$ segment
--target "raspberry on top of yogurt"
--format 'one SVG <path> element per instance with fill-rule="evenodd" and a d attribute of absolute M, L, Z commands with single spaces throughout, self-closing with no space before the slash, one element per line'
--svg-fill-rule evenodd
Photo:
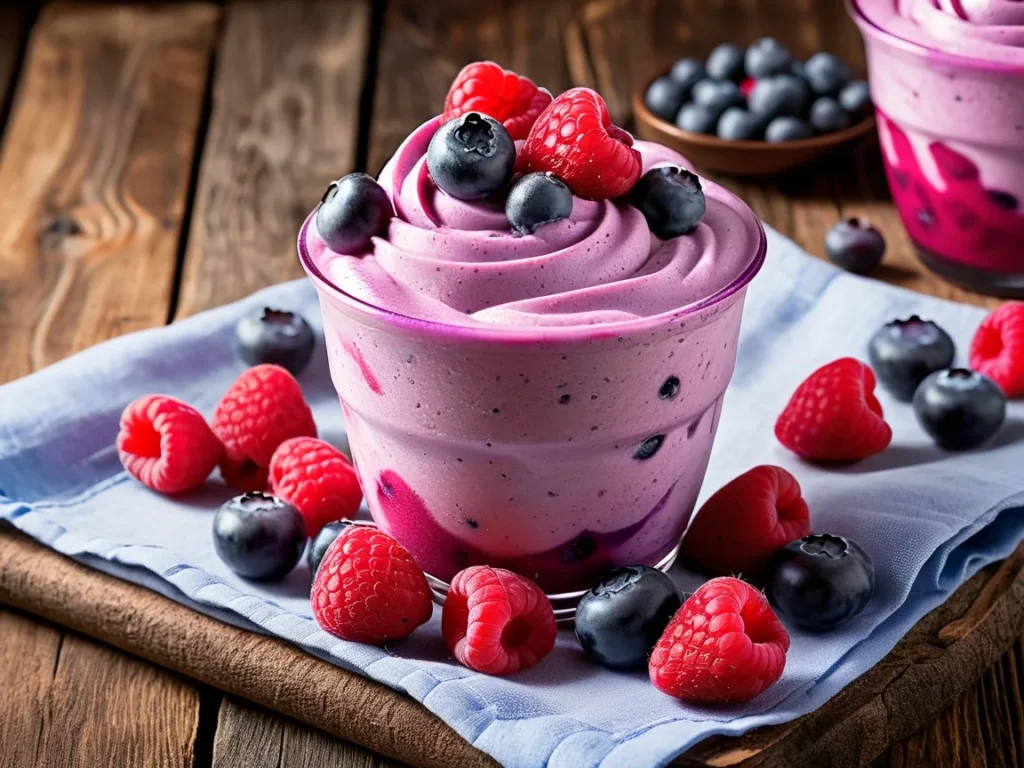
<path fill-rule="evenodd" d="M 459 105 L 413 130 L 376 179 L 339 180 L 301 230 L 299 247 L 305 259 L 342 293 L 375 307 L 420 320 L 453 326 L 515 328 L 595 326 L 670 313 L 709 298 L 737 283 L 752 264 L 761 236 L 755 217 L 728 192 L 695 176 L 685 158 L 662 146 L 636 140 L 611 122 L 604 100 L 590 89 L 570 89 L 537 112 L 544 95 L 528 80 L 494 66 L 469 65 L 454 85 L 449 101 Z M 350 192 L 362 189 L 369 203 L 365 217 L 349 206 Z M 658 202 L 672 200 L 680 220 L 657 218 Z M 496 117 L 463 109 L 470 104 L 500 112 Z M 515 146 L 515 175 L 508 179 L 509 146 Z"/>

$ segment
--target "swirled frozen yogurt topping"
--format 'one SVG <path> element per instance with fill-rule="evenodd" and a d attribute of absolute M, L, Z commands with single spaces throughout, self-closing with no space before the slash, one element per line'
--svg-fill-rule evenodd
<path fill-rule="evenodd" d="M 371 305 L 418 319 L 463 326 L 574 326 L 614 322 L 666 313 L 712 296 L 740 278 L 755 257 L 761 235 L 751 211 L 725 190 L 705 182 L 706 214 L 693 233 L 662 241 L 653 235 L 642 212 L 621 200 L 588 200 L 574 196 L 571 215 L 520 237 L 510 231 L 502 202 L 459 200 L 443 192 L 431 179 L 426 163 L 427 148 L 440 123 L 436 117 L 412 132 L 380 174 L 379 183 L 390 197 L 396 211 L 384 236 L 374 238 L 364 254 L 348 255 L 332 252 L 319 234 L 315 215 L 310 217 L 300 237 L 300 246 L 324 277 L 345 293 Z M 660 145 L 636 141 L 644 172 L 662 165 L 690 166 L 680 155 Z"/>
<path fill-rule="evenodd" d="M 857 0 L 857 8 L 876 26 L 911 42 L 952 54 L 1011 65 L 1024 64 L 1024 0 Z"/>

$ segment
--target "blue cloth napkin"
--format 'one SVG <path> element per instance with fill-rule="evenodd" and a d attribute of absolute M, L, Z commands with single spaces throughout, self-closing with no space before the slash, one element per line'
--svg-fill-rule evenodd
<path fill-rule="evenodd" d="M 969 340 L 985 312 L 847 275 L 811 257 L 777 233 L 769 232 L 769 260 L 749 290 L 736 372 L 728 396 L 702 497 L 757 463 L 780 463 L 798 476 L 812 511 L 812 528 L 855 537 L 873 557 L 877 571 L 877 591 L 863 614 L 837 631 L 817 636 L 795 631 L 783 678 L 756 700 L 737 707 L 687 706 L 653 689 L 644 673 L 614 673 L 589 664 L 569 631 L 561 632 L 554 653 L 537 667 L 507 679 L 486 677 L 459 666 L 449 656 L 440 637 L 440 612 L 409 639 L 385 650 L 338 640 L 321 631 L 311 617 L 308 602 L 309 575 L 303 563 L 283 583 L 259 586 L 236 577 L 216 558 L 211 540 L 211 511 L 233 494 L 216 478 L 186 498 L 170 499 L 151 492 L 123 473 L 113 445 L 120 411 L 130 400 L 144 393 L 164 392 L 189 401 L 209 416 L 217 400 L 242 369 L 230 354 L 233 328 L 237 318 L 263 304 L 298 310 L 319 328 L 319 313 L 313 288 L 304 281 L 281 285 L 174 325 L 112 340 L 0 389 L 0 517 L 56 550 L 106 572 L 146 586 L 199 611 L 240 626 L 279 637 L 325 659 L 407 693 L 449 723 L 465 739 L 510 767 L 662 766 L 696 742 L 713 734 L 739 734 L 755 727 L 787 721 L 816 708 L 881 659 L 914 624 L 981 566 L 1009 554 L 1024 536 L 1024 403 L 1013 404 L 1002 432 L 980 451 L 951 455 L 935 449 L 917 425 L 910 408 L 880 394 L 895 437 L 887 452 L 848 468 L 824 470 L 799 462 L 774 441 L 773 422 L 798 383 L 818 366 L 845 354 L 864 358 L 867 339 L 886 320 L 915 313 L 935 319 L 956 338 L 962 363 Z M 322 350 L 300 378 L 325 440 L 345 441 L 340 411 Z M 687 589 L 700 580 L 678 568 L 674 574 Z"/>

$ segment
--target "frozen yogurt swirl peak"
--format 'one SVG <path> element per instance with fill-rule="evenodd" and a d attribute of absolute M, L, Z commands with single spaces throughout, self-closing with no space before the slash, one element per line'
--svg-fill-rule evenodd
<path fill-rule="evenodd" d="M 532 234 L 517 237 L 510 229 L 502 201 L 463 201 L 450 196 L 437 187 L 427 171 L 426 150 L 440 123 L 436 117 L 413 131 L 382 170 L 378 182 L 391 198 L 395 213 L 384 236 L 374 237 L 365 254 L 345 255 L 331 251 L 319 234 L 315 215 L 309 218 L 300 235 L 300 248 L 315 268 L 341 291 L 370 305 L 419 319 L 461 326 L 576 326 L 616 322 L 670 312 L 712 296 L 740 279 L 758 254 L 761 230 L 751 212 L 727 191 L 705 182 L 706 214 L 693 233 L 662 241 L 653 235 L 643 214 L 625 201 L 574 198 L 570 216 L 540 227 Z M 689 166 L 681 156 L 659 145 L 636 141 L 645 171 L 661 165 Z"/>

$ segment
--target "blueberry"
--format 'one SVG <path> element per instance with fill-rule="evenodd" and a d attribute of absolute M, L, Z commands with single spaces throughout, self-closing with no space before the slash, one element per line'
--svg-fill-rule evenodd
<path fill-rule="evenodd" d="M 307 562 L 311 576 L 315 575 L 320 564 L 329 547 L 341 533 L 352 525 L 351 521 L 343 520 L 325 525 L 309 545 L 307 552 Z"/>
<path fill-rule="evenodd" d="M 806 62 L 804 67 L 805 75 L 813 90 L 818 96 L 835 96 L 850 80 L 850 71 L 847 65 L 840 59 L 834 55 L 826 52 L 819 52 L 810 57 Z"/>
<path fill-rule="evenodd" d="M 505 211 L 512 230 L 519 235 L 531 234 L 540 226 L 566 218 L 573 212 L 573 197 L 569 188 L 560 180 L 550 174 L 538 172 L 528 174 L 520 178 L 512 188 L 506 200 Z"/>
<path fill-rule="evenodd" d="M 372 236 L 383 235 L 393 214 L 393 206 L 385 190 L 369 175 L 362 173 L 353 173 L 331 183 L 324 195 L 316 214 L 317 231 L 328 247 L 337 253 L 352 255 L 364 253 L 370 248 Z"/>
<path fill-rule="evenodd" d="M 849 127 L 852 123 L 852 115 L 845 110 L 831 97 L 824 96 L 815 100 L 811 107 L 809 121 L 814 128 L 820 133 L 829 133 L 839 131 Z"/>
<path fill-rule="evenodd" d="M 791 74 L 780 74 L 759 79 L 750 92 L 748 100 L 750 110 L 767 121 L 783 116 L 798 117 L 803 113 L 810 100 L 810 91 L 808 85 L 801 79 Z"/>
<path fill-rule="evenodd" d="M 913 408 L 920 424 L 939 446 L 948 450 L 968 449 L 980 445 L 998 432 L 1005 419 L 1007 405 L 1005 395 L 995 383 L 981 374 L 965 369 L 952 369 L 931 374 L 920 384 L 913 398 Z"/>
<path fill-rule="evenodd" d="M 672 121 L 682 105 L 686 98 L 686 86 L 669 76 L 662 76 L 653 81 L 646 91 L 644 99 L 645 104 L 650 111 L 658 117 L 667 121 Z"/>
<path fill-rule="evenodd" d="M 291 571 L 299 560 L 306 543 L 306 530 L 303 518 L 295 507 L 275 497 L 259 492 L 251 492 L 231 499 L 219 508 L 213 519 L 213 534 L 215 550 L 223 562 L 233 571 L 242 577 L 259 580 L 273 580 L 281 578 Z"/>
<path fill-rule="evenodd" d="M 715 47 L 708 56 L 706 63 L 706 71 L 710 77 L 720 80 L 730 80 L 737 82 L 743 79 L 745 73 L 744 66 L 744 51 L 740 46 L 730 43 L 724 43 Z"/>
<path fill-rule="evenodd" d="M 758 40 L 746 50 L 744 62 L 747 75 L 756 79 L 790 71 L 792 57 L 790 53 L 774 39 L 765 37 Z"/>
<path fill-rule="evenodd" d="M 312 328 L 302 317 L 291 312 L 265 308 L 244 317 L 236 325 L 234 343 L 234 348 L 237 355 L 250 366 L 268 363 L 280 365 L 296 376 L 308 365 L 314 351 L 315 339 Z"/>
<path fill-rule="evenodd" d="M 887 246 L 880 232 L 863 219 L 851 218 L 836 223 L 826 235 L 824 243 L 826 255 L 834 264 L 854 274 L 865 275 L 873 271 L 882 261 Z"/>
<path fill-rule="evenodd" d="M 809 138 L 815 135 L 813 127 L 803 119 L 789 116 L 776 117 L 769 123 L 765 131 L 765 141 L 772 143 L 781 143 Z"/>
<path fill-rule="evenodd" d="M 633 455 L 633 458 L 639 461 L 647 460 L 653 457 L 658 451 L 664 442 L 665 434 L 657 434 L 649 437 L 640 443 Z"/>
<path fill-rule="evenodd" d="M 674 63 L 670 71 L 670 77 L 674 80 L 682 85 L 684 89 L 684 93 L 688 96 L 693 85 L 700 80 L 706 77 L 705 69 L 699 60 L 694 58 L 681 58 Z M 672 116 L 666 119 L 672 120 Z"/>
<path fill-rule="evenodd" d="M 724 112 L 717 124 L 717 137 L 727 140 L 758 140 L 763 136 L 764 122 L 759 116 L 740 107 L 731 107 Z"/>
<path fill-rule="evenodd" d="M 805 81 L 807 81 L 806 69 L 803 63 L 794 59 L 791 63 L 789 70 L 789 73 Z"/>
<path fill-rule="evenodd" d="M 832 629 L 859 614 L 869 602 L 874 586 L 874 571 L 871 558 L 854 540 L 828 534 L 813 534 L 787 544 L 774 560 L 767 587 L 767 597 L 783 619 L 807 630 L 820 631 Z"/>
<path fill-rule="evenodd" d="M 681 130 L 693 133 L 714 134 L 719 117 L 719 113 L 707 107 L 693 103 L 686 103 L 681 109 L 677 116 L 675 124 Z"/>
<path fill-rule="evenodd" d="M 660 239 L 666 240 L 693 232 L 704 216 L 706 203 L 699 178 L 689 171 L 677 166 L 661 166 L 653 169 L 644 174 L 631 192 L 631 203 L 643 213 L 652 232 Z"/>
<path fill-rule="evenodd" d="M 681 605 L 681 594 L 671 578 L 656 569 L 646 566 L 629 566 L 610 572 L 599 584 L 584 595 L 576 610 L 575 629 L 579 643 L 590 658 L 605 666 L 617 669 L 630 669 L 645 666 L 650 652 Z"/>
<path fill-rule="evenodd" d="M 955 355 L 955 346 L 950 336 L 934 322 L 922 320 L 919 316 L 914 315 L 904 320 L 894 320 L 886 324 L 873 335 L 868 346 L 870 363 L 881 384 L 897 399 L 909 403 L 921 382 L 934 372 L 948 368 L 952 365 Z"/>
<path fill-rule="evenodd" d="M 860 80 L 851 82 L 839 91 L 838 102 L 842 108 L 859 118 L 865 117 L 871 109 L 871 99 L 868 85 L 865 81 Z"/>
<path fill-rule="evenodd" d="M 430 141 L 427 152 L 427 166 L 431 177 L 437 186 L 452 197 L 462 200 L 478 200 L 488 197 L 504 187 L 512 177 L 516 152 L 514 143 L 506 129 L 491 117 L 472 112 L 449 121 L 440 127 Z"/>
<path fill-rule="evenodd" d="M 704 79 L 695 84 L 692 91 L 692 98 L 694 103 L 708 108 L 715 112 L 717 117 L 730 107 L 744 105 L 745 99 L 737 84 L 731 81 L 721 80 Z"/>

